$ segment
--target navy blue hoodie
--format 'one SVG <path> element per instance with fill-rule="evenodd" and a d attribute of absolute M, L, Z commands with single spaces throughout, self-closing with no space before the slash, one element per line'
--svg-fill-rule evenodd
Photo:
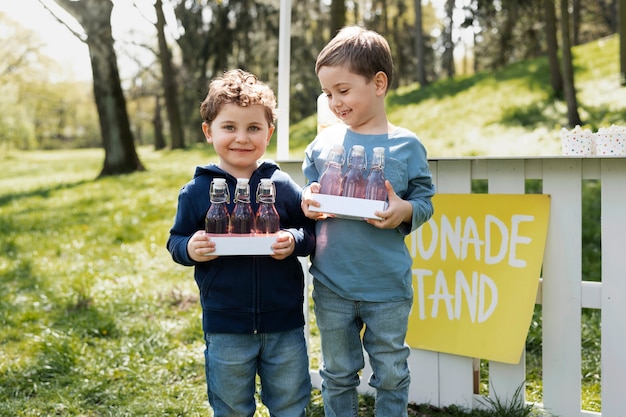
<path fill-rule="evenodd" d="M 276 260 L 268 256 L 222 256 L 208 262 L 195 262 L 188 255 L 187 244 L 192 235 L 199 230 L 204 230 L 205 215 L 210 205 L 209 190 L 213 177 L 225 178 L 232 197 L 237 179 L 214 165 L 196 168 L 193 179 L 180 190 L 177 211 L 167 244 L 168 249 L 174 261 L 182 265 L 195 267 L 194 276 L 200 292 L 200 298 L 203 311 L 203 330 L 208 333 L 266 333 L 287 331 L 304 325 L 303 305 L 304 277 L 301 264 L 297 257 L 310 255 L 315 248 L 315 222 L 305 217 L 301 209 L 301 187 L 296 183 L 272 161 L 265 161 L 255 171 L 249 180 L 251 195 L 255 194 L 257 186 L 261 178 L 272 178 L 276 188 L 276 208 L 279 214 L 281 229 L 290 231 L 295 239 L 295 252 L 286 259 Z M 252 198 L 253 210 L 257 209 L 257 202 Z M 229 203 L 229 213 L 233 210 L 234 202 Z"/>

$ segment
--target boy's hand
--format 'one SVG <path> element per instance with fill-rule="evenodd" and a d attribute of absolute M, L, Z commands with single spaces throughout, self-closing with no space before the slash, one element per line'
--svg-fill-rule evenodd
<path fill-rule="evenodd" d="M 292 234 L 287 231 L 281 230 L 277 233 L 277 237 L 275 242 L 272 246 L 273 253 L 271 257 L 277 260 L 281 260 L 286 258 L 294 252 L 295 248 L 295 240 Z"/>
<path fill-rule="evenodd" d="M 399 197 L 395 192 L 392 186 L 387 179 L 384 183 L 388 193 L 388 206 L 386 210 L 382 211 L 376 211 L 374 214 L 381 218 L 381 220 L 373 219 L 366 219 L 366 222 L 378 228 L 385 229 L 396 228 L 402 223 L 410 223 L 412 220 L 412 212 L 413 208 L 411 203 Z"/>
<path fill-rule="evenodd" d="M 309 210 L 309 204 L 315 207 L 319 207 L 320 203 L 314 200 L 314 194 L 319 194 L 320 188 L 320 184 L 316 182 L 312 182 L 309 186 L 305 188 L 302 197 L 301 208 L 306 217 L 315 220 L 322 220 L 332 216 L 325 213 L 314 211 Z"/>
<path fill-rule="evenodd" d="M 189 255 L 191 259 L 197 262 L 203 262 L 216 259 L 218 256 L 210 254 L 215 251 L 215 243 L 210 238 L 208 234 L 204 230 L 199 230 L 192 236 L 188 242 L 187 249 Z"/>

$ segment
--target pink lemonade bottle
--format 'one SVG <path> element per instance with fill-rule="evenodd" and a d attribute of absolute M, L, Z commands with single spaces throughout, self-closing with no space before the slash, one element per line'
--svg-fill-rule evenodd
<path fill-rule="evenodd" d="M 224 236 L 229 234 L 229 215 L 227 205 L 230 201 L 229 189 L 224 178 L 214 178 L 210 187 L 210 202 L 211 204 L 206 214 L 205 221 L 205 229 L 206 233 L 216 236 Z"/>
<path fill-rule="evenodd" d="M 343 196 L 357 198 L 365 198 L 365 193 L 366 181 L 364 176 L 364 172 L 367 164 L 364 147 L 360 145 L 354 145 L 351 150 L 348 160 L 348 170 L 343 179 Z"/>
<path fill-rule="evenodd" d="M 320 193 L 323 194 L 334 195 L 338 196 L 342 195 L 342 171 L 345 155 L 344 147 L 340 144 L 336 144 L 332 148 L 329 153 L 326 167 L 319 180 L 320 184 Z"/>
<path fill-rule="evenodd" d="M 247 178 L 238 178 L 234 196 L 235 206 L 230 217 L 231 233 L 242 236 L 252 236 L 255 229 L 255 216 L 251 206 L 249 182 Z"/>
<path fill-rule="evenodd" d="M 280 220 L 279 215 L 275 207 L 276 195 L 275 185 L 272 180 L 268 178 L 265 178 L 260 180 L 257 190 L 256 199 L 257 197 L 258 207 L 256 215 L 256 234 L 259 235 L 277 233 L 280 227 Z"/>
<path fill-rule="evenodd" d="M 368 177 L 367 180 L 365 192 L 365 198 L 368 199 L 386 201 L 387 199 L 387 191 L 385 185 L 384 169 L 385 159 L 385 149 L 382 147 L 375 147 L 373 150 L 373 156 Z"/>

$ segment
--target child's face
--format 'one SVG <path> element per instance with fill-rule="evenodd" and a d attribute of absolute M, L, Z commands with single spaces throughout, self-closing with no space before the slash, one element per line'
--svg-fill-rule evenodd
<path fill-rule="evenodd" d="M 220 160 L 219 167 L 237 178 L 242 177 L 249 178 L 257 166 L 257 162 L 264 154 L 274 131 L 274 127 L 269 125 L 266 116 L 264 107 L 260 105 L 252 105 L 244 108 L 232 103 L 224 105 L 219 113 L 209 126 L 206 122 L 201 125 L 207 141 L 212 144 Z"/>
<path fill-rule="evenodd" d="M 327 95 L 329 107 L 333 113 L 347 125 L 356 130 L 365 129 L 380 116 L 379 102 L 384 104 L 385 87 L 379 81 L 380 73 L 370 80 L 363 76 L 353 73 L 345 66 L 322 66 L 317 73 L 323 92 Z"/>

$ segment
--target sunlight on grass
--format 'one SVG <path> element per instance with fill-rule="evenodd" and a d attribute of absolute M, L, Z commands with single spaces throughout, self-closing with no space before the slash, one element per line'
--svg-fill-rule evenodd
<path fill-rule="evenodd" d="M 97 180 L 105 155 L 101 149 L 19 152 L 3 155 L 0 182 L 0 416 L 62 415 L 67 416 L 122 416 L 145 415 L 210 416 L 205 389 L 200 305 L 191 269 L 174 264 L 165 247 L 180 187 L 191 178 L 196 166 L 215 161 L 215 154 L 204 144 L 183 150 L 157 152 L 145 146 L 139 149 L 141 159 L 148 171 Z M 563 123 L 563 104 L 551 100 L 538 86 L 545 83 L 545 63 L 534 61 L 493 74 L 479 74 L 470 78 L 443 82 L 421 89 L 414 86 L 395 91 L 388 97 L 391 121 L 418 132 L 432 157 L 471 155 L 541 155 L 561 153 L 557 135 Z M 576 49 L 581 110 L 592 127 L 626 120 L 626 96 L 615 84 L 616 63 L 603 55 L 616 50 L 616 37 Z M 600 370 L 600 314 L 586 312 L 582 330 L 583 356 L 581 408 L 592 411 L 601 411 Z M 527 345 L 527 401 L 541 403 L 541 324 L 538 313 L 530 329 Z M 301 160 L 304 147 L 315 136 L 314 117 L 292 127 L 292 157 Z M 441 410 L 415 406 L 412 415 L 453 416 L 469 415 L 457 410 Z M 320 363 L 319 342 L 312 314 L 311 365 L 315 369 Z M 308 416 L 323 416 L 320 394 L 314 390 Z M 371 398 L 361 397 L 363 416 L 372 415 Z M 260 407 L 256 417 L 266 417 L 266 410 Z M 602 69 L 590 61 L 604 62 Z"/>
<path fill-rule="evenodd" d="M 141 153 L 148 164 L 166 160 L 169 168 L 133 175 L 95 180 L 102 162 L 102 151 L 84 150 L 43 153 L 26 153 L 5 161 L 0 184 L 9 186 L 2 188 L 2 219 L 2 243 L 4 255 L 0 261 L 2 328 L 0 332 L 3 348 L 0 370 L 1 415 L 207 415 L 199 305 L 195 285 L 189 271 L 174 266 L 164 246 L 175 207 L 178 188 L 193 171 L 174 172 L 185 164 L 176 158 L 163 159 L 161 155 L 146 150 Z M 194 159 L 202 156 L 194 152 Z"/>
<path fill-rule="evenodd" d="M 47 415 L 87 416 L 106 415 L 210 415 L 205 392 L 201 314 L 196 286 L 190 269 L 173 263 L 165 247 L 179 188 L 192 175 L 195 165 L 206 163 L 212 156 L 203 149 L 158 153 L 147 148 L 140 148 L 141 158 L 152 170 L 113 178 L 95 179 L 102 154 L 96 151 L 65 151 L 51 155 L 55 165 L 53 179 L 44 153 L 24 153 L 5 161 L 0 182 L 7 183 L 29 165 L 31 177 L 0 191 L 0 341 L 3 353 L 0 357 L 0 415 L 13 416 Z M 593 411 L 600 411 L 599 346 L 599 315 L 591 315 L 585 323 L 582 334 L 585 351 L 582 408 Z M 527 402 L 541 402 L 540 319 L 538 314 L 529 332 L 527 361 L 528 381 L 526 387 Z M 485 412 L 466 413 L 461 410 L 412 405 L 410 415 L 451 416 L 494 416 Z M 309 346 L 311 366 L 315 369 L 320 364 L 319 339 L 311 306 L 310 325 L 312 336 Z M 308 416 L 324 416 L 319 391 L 314 390 Z M 362 416 L 373 416 L 372 397 L 361 396 Z M 256 417 L 267 417 L 267 410 L 259 405 Z"/>

